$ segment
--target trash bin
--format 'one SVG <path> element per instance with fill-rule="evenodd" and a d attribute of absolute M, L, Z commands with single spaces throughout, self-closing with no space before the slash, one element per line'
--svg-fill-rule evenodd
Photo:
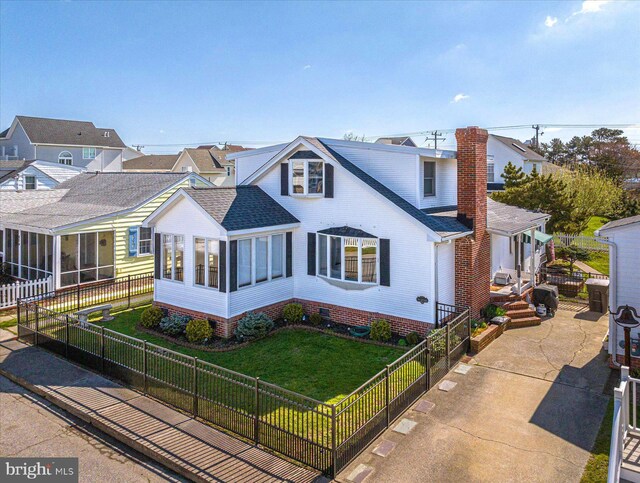
<path fill-rule="evenodd" d="M 609 279 L 602 279 L 588 278 L 585 284 L 587 288 L 589 304 L 589 310 L 592 311 L 602 313 L 606 313 L 608 304 Z"/>

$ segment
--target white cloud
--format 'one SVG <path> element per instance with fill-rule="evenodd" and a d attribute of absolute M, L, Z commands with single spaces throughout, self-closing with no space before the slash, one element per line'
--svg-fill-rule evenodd
<path fill-rule="evenodd" d="M 307 70 L 311 68 L 312 66 L 309 64 L 308 64 L 304 66 L 303 69 L 303 70 Z"/>
<path fill-rule="evenodd" d="M 550 28 L 557 24 L 558 20 L 558 18 L 556 17 L 547 16 L 544 23 L 546 27 L 548 27 Z"/>
<path fill-rule="evenodd" d="M 163 134 L 166 132 L 162 129 L 161 129 L 158 131 L 162 134 Z"/>
<path fill-rule="evenodd" d="M 602 6 L 610 2 L 610 0 L 585 0 L 582 4 L 581 10 L 573 13 L 574 15 L 581 14 L 598 12 L 602 10 Z"/>
<path fill-rule="evenodd" d="M 451 102 L 453 103 L 457 103 L 465 99 L 471 98 L 470 97 L 470 96 L 463 93 L 460 93 L 456 95 Z"/>

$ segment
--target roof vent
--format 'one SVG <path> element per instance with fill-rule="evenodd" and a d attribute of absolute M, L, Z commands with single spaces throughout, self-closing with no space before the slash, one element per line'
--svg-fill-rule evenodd
<path fill-rule="evenodd" d="M 526 151 L 526 149 L 525 149 L 519 145 L 515 143 L 512 143 L 512 145 L 522 152 L 525 153 Z"/>
<path fill-rule="evenodd" d="M 109 131 L 105 131 L 104 133 L 104 137 L 107 138 L 111 137 L 110 136 L 110 132 Z"/>

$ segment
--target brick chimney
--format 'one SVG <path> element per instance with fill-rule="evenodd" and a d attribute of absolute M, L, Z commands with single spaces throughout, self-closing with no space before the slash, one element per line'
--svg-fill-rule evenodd
<path fill-rule="evenodd" d="M 455 240 L 455 281 L 456 289 L 455 298 L 456 304 L 471 306 L 472 317 L 479 317 L 481 309 L 489 302 L 491 269 L 490 254 L 490 236 L 487 232 L 487 150 L 488 132 L 474 126 L 456 129 L 457 151 L 457 194 L 458 220 L 473 230 L 473 235 Z"/>

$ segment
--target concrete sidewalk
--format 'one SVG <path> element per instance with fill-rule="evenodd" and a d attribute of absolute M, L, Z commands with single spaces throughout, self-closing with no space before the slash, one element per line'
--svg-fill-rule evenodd
<path fill-rule="evenodd" d="M 0 342 L 0 374 L 39 395 L 111 436 L 181 475 L 195 481 L 265 482 L 270 481 L 311 482 L 319 478 L 319 473 L 298 466 L 252 445 L 234 438 L 173 409 L 58 357 L 42 349 L 29 346 L 15 340 Z"/>

